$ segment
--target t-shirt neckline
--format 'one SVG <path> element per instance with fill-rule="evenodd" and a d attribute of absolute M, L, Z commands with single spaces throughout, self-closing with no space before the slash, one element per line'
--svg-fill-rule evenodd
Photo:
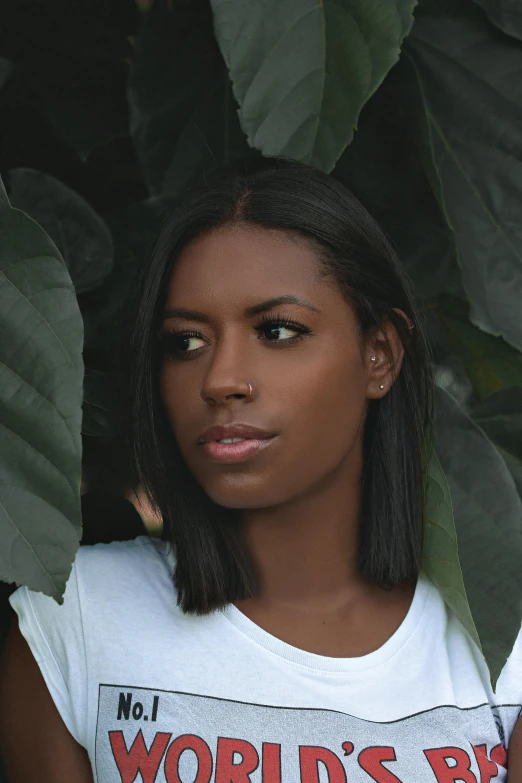
<path fill-rule="evenodd" d="M 324 656 L 295 647 L 274 636 L 252 621 L 232 603 L 215 613 L 216 618 L 233 626 L 252 642 L 268 651 L 272 654 L 295 665 L 317 671 L 344 673 L 355 673 L 368 670 L 386 663 L 404 646 L 413 635 L 425 613 L 429 598 L 433 601 L 437 590 L 425 572 L 421 569 L 418 576 L 413 598 L 408 611 L 402 623 L 387 641 L 376 650 L 363 656 L 343 658 Z M 173 572 L 175 564 L 175 557 L 170 546 L 166 557 Z"/>
<path fill-rule="evenodd" d="M 297 648 L 272 635 L 251 620 L 233 604 L 229 604 L 219 612 L 225 621 L 231 624 L 253 642 L 279 657 L 299 666 L 320 671 L 347 673 L 364 671 L 383 664 L 398 652 L 408 641 L 417 627 L 424 613 L 431 590 L 430 579 L 421 571 L 419 575 L 410 607 L 402 623 L 387 641 L 376 650 L 363 656 L 343 658 L 324 656 Z"/>

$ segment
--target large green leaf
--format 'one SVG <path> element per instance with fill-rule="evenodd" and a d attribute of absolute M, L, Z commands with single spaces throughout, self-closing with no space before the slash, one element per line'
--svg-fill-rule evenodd
<path fill-rule="evenodd" d="M 507 34 L 522 40 L 522 8 L 520 0 L 475 0 L 475 2 L 485 10 L 492 22 Z"/>
<path fill-rule="evenodd" d="M 522 384 L 501 390 L 473 408 L 470 413 L 472 417 L 487 434 L 489 438 L 522 462 Z"/>
<path fill-rule="evenodd" d="M 453 513 L 450 490 L 439 460 L 434 450 L 432 450 L 428 468 L 428 486 L 424 524 L 422 561 L 423 569 L 439 590 L 445 601 L 458 618 L 480 650 L 481 644 L 468 602 L 458 552 L 458 542 Z"/>
<path fill-rule="evenodd" d="M 509 388 L 502 389 L 474 407 L 470 412 L 470 416 L 484 431 L 497 448 L 510 472 L 520 497 L 522 498 L 522 386 L 513 386 Z"/>
<path fill-rule="evenodd" d="M 0 579 L 46 593 L 61 602 L 81 535 L 80 488 L 81 462 L 81 417 L 83 366 L 82 357 L 83 327 L 71 279 L 56 247 L 42 229 L 28 216 L 11 206 L 0 180 L 0 429 L 2 434 L 0 453 Z"/>
<path fill-rule="evenodd" d="M 510 472 L 519 495 L 522 499 L 522 461 L 513 456 L 510 452 L 504 450 L 501 446 L 497 445 L 497 450 L 504 460 L 507 467 Z"/>
<path fill-rule="evenodd" d="M 216 36 L 231 75 L 235 96 L 240 106 L 240 121 L 250 144 L 268 155 L 279 154 L 307 162 L 327 172 L 331 171 L 344 149 L 351 141 L 361 108 L 381 83 L 393 64 L 398 60 L 402 41 L 412 26 L 412 12 L 418 0 L 328 0 L 319 3 L 315 0 L 210 0 L 214 15 Z"/>
<path fill-rule="evenodd" d="M 113 244 L 110 232 L 103 220 L 85 200 L 64 184 L 50 175 L 27 168 L 20 168 L 9 171 L 10 201 L 13 206 L 23 211 L 41 225 L 54 242 L 65 261 L 77 294 L 90 290 L 99 286 L 111 271 L 113 264 Z"/>
<path fill-rule="evenodd" d="M 432 167 L 438 179 L 437 187 L 448 221 L 454 232 L 465 290 L 470 301 L 472 323 L 495 336 L 501 336 L 513 346 L 522 349 L 522 320 L 519 315 L 522 298 L 522 226 L 519 213 L 522 196 L 522 125 L 521 121 L 522 99 L 518 64 L 522 55 L 521 43 L 503 35 L 489 24 L 483 12 L 472 3 L 461 0 L 439 0 L 422 3 L 417 10 L 415 23 L 406 45 L 416 64 L 431 146 Z"/>
<path fill-rule="evenodd" d="M 449 394 L 437 386 L 435 447 L 450 488 L 458 543 L 458 549 L 466 593 L 482 651 L 489 668 L 493 689 L 504 665 L 511 652 L 521 625 L 522 609 L 522 503 L 511 475 L 503 459 L 484 433 Z"/>
<path fill-rule="evenodd" d="M 517 385 L 522 385 L 522 354 L 502 339 L 486 333 L 472 324 L 469 317 L 469 304 L 458 297 L 448 294 L 443 294 L 438 298 L 435 310 L 445 328 L 455 354 L 462 362 L 478 399 L 483 400 L 502 389 Z"/>
<path fill-rule="evenodd" d="M 136 38 L 129 76 L 128 93 L 131 121 L 130 128 L 135 147 L 151 194 L 179 195 L 194 177 L 217 161 L 230 161 L 251 153 L 240 126 L 226 68 L 214 37 L 211 13 L 207 3 L 200 0 L 180 0 L 174 4 L 160 0 L 146 16 L 143 28 Z"/>
<path fill-rule="evenodd" d="M 411 82 L 416 86 L 413 66 L 407 58 L 401 58 L 400 62 L 393 67 L 381 86 L 362 109 L 357 132 L 337 163 L 332 173 L 356 195 L 384 229 L 394 246 L 402 264 L 415 286 L 417 295 L 432 303 L 441 291 L 461 289 L 460 272 L 455 256 L 453 236 L 448 227 L 433 193 L 416 146 L 412 130 L 401 104 L 404 95 L 409 93 Z"/>

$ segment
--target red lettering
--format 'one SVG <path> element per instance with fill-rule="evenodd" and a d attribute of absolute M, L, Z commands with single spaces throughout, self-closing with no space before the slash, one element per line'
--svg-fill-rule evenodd
<path fill-rule="evenodd" d="M 300 746 L 299 750 L 301 777 L 301 783 L 319 783 L 319 771 L 318 766 L 320 762 L 325 766 L 329 777 L 329 783 L 346 783 L 346 774 L 343 765 L 335 753 L 326 748 L 313 746 Z"/>
<path fill-rule="evenodd" d="M 218 737 L 215 783 L 248 783 L 251 779 L 249 775 L 257 769 L 259 762 L 259 757 L 255 747 L 245 740 Z M 234 764 L 234 754 L 239 753 L 242 757 L 241 762 Z"/>
<path fill-rule="evenodd" d="M 197 758 L 198 766 L 197 775 L 193 783 L 209 783 L 212 772 L 212 754 L 207 744 L 201 738 L 196 735 L 187 734 L 177 737 L 170 746 L 165 759 L 164 771 L 167 783 L 181 783 L 179 775 L 179 761 L 182 753 L 188 750 L 193 751 Z"/>
<path fill-rule="evenodd" d="M 438 783 L 473 783 L 477 783 L 476 777 L 471 771 L 471 761 L 467 753 L 462 749 L 452 746 L 447 747 L 424 750 L 426 757 L 436 777 Z M 457 764 L 450 766 L 445 760 L 449 758 L 453 759 Z"/>
<path fill-rule="evenodd" d="M 263 743 L 262 748 L 262 783 L 281 783 L 281 745 L 272 743 Z"/>
<path fill-rule="evenodd" d="M 360 767 L 372 777 L 378 783 L 402 783 L 402 781 L 381 764 L 385 761 L 396 761 L 396 755 L 393 747 L 385 746 L 376 746 L 365 748 L 359 755 L 358 760 Z"/>
<path fill-rule="evenodd" d="M 154 783 L 160 763 L 171 736 L 170 733 L 157 732 L 154 738 L 150 750 L 147 750 L 141 728 L 128 752 L 122 731 L 109 731 L 109 738 L 112 751 L 121 779 L 122 783 L 133 783 L 139 772 L 144 783 Z"/>
<path fill-rule="evenodd" d="M 480 776 L 480 783 L 490 783 L 491 779 L 497 776 L 498 772 L 497 764 L 487 756 L 487 746 L 484 744 L 473 746 L 472 745 L 479 768 Z"/>
<path fill-rule="evenodd" d="M 506 769 L 508 768 L 507 759 L 507 750 L 501 743 L 493 748 L 490 755 L 492 760 L 498 765 Z"/>

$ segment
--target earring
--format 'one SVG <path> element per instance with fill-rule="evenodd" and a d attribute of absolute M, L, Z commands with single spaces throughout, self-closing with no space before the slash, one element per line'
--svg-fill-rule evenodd
<path fill-rule="evenodd" d="M 379 387 L 381 390 L 384 389 L 384 385 L 380 384 Z"/>
<path fill-rule="evenodd" d="M 372 356 L 370 360 L 372 361 L 376 361 L 376 357 L 374 356 Z"/>

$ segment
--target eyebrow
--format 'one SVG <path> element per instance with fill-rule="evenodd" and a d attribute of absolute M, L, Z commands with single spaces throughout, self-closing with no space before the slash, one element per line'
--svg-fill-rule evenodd
<path fill-rule="evenodd" d="M 245 308 L 243 312 L 246 317 L 251 317 L 271 309 L 276 306 L 283 304 L 297 304 L 308 308 L 316 312 L 320 313 L 321 311 L 311 303 L 304 299 L 294 295 L 288 294 L 272 298 L 261 303 L 251 306 Z M 163 314 L 164 320 L 171 318 L 185 318 L 202 322 L 209 323 L 210 321 L 209 317 L 200 312 L 180 307 L 170 307 L 166 306 Z"/>

